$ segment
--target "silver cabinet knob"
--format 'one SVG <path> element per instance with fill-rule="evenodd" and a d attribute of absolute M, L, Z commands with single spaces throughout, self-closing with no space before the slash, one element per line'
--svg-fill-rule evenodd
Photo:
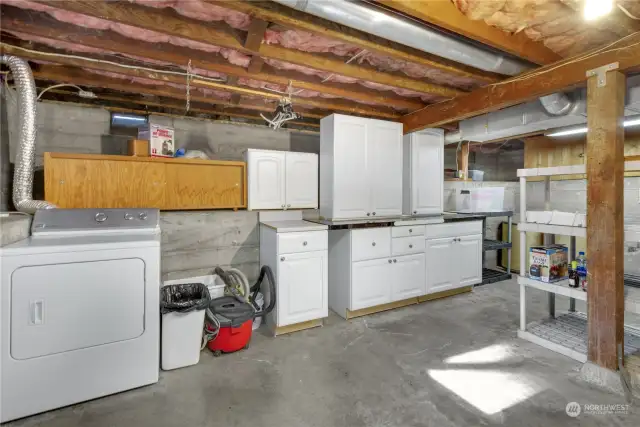
<path fill-rule="evenodd" d="M 147 213 L 145 212 L 140 212 L 138 216 L 140 220 L 146 220 L 148 217 Z"/>
<path fill-rule="evenodd" d="M 409 246 L 410 249 L 414 247 L 413 246 L 411 243 Z"/>
<path fill-rule="evenodd" d="M 396 263 L 397 263 L 397 259 L 394 259 L 393 262 Z"/>
<path fill-rule="evenodd" d="M 375 216 L 376 214 L 376 212 L 371 213 Z"/>
<path fill-rule="evenodd" d="M 414 214 L 417 214 L 417 211 L 413 211 Z"/>
<path fill-rule="evenodd" d="M 412 233 L 412 229 L 407 230 L 410 232 L 408 233 Z"/>
<path fill-rule="evenodd" d="M 390 259 L 389 258 L 388 263 L 392 263 L 392 260 Z"/>
<path fill-rule="evenodd" d="M 370 213 L 367 213 L 367 216 L 370 216 Z"/>
<path fill-rule="evenodd" d="M 285 257 L 281 257 L 280 259 L 281 261 L 285 261 Z"/>
<path fill-rule="evenodd" d="M 308 242 L 306 241 L 304 241 L 303 244 L 303 246 L 307 246 Z"/>
<path fill-rule="evenodd" d="M 107 217 L 107 215 L 106 214 L 102 212 L 99 212 L 95 214 L 95 221 L 100 222 L 100 223 L 106 221 Z"/>
<path fill-rule="evenodd" d="M 125 213 L 124 218 L 126 220 L 131 220 L 135 217 L 133 215 L 129 213 Z"/>
<path fill-rule="evenodd" d="M 290 206 L 291 208 L 291 204 L 287 204 L 288 209 Z"/>
<path fill-rule="evenodd" d="M 281 207 L 284 208 L 285 206 L 286 205 L 282 204 Z"/>
<path fill-rule="evenodd" d="M 376 246 L 376 242 L 372 242 L 372 246 Z"/>

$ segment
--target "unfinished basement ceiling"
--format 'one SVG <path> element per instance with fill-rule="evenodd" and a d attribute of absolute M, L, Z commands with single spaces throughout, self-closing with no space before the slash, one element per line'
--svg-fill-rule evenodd
<path fill-rule="evenodd" d="M 524 32 L 531 40 L 543 42 L 545 46 L 564 57 L 575 55 L 612 42 L 640 30 L 640 22 L 626 15 L 624 11 L 616 6 L 619 5 L 632 15 L 640 19 L 640 2 L 636 0 L 616 0 L 613 12 L 609 16 L 590 22 L 585 21 L 582 14 L 585 0 L 452 0 L 461 12 L 473 20 L 479 20 L 510 33 Z"/>

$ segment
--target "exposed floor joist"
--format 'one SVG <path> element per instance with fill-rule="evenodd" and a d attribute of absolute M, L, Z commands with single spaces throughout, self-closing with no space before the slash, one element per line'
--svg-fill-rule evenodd
<path fill-rule="evenodd" d="M 126 76 L 156 80 L 160 83 L 167 82 L 186 85 L 186 78 L 181 76 L 161 73 L 150 71 L 140 68 L 125 68 L 110 64 L 77 58 L 51 57 L 47 53 L 59 53 L 59 51 L 38 47 L 42 53 L 34 53 L 23 50 L 19 47 L 26 47 L 27 43 L 16 41 L 12 43 L 22 45 L 17 47 L 2 43 L 0 47 L 3 52 L 21 57 L 28 60 L 55 62 L 62 65 L 66 65 L 116 73 Z M 295 104 L 318 109 L 396 120 L 401 115 L 389 108 L 376 108 L 352 102 L 315 97 L 293 97 Z M 231 92 L 237 97 L 242 95 L 257 96 L 273 100 L 279 100 L 281 95 L 271 92 L 249 88 L 244 86 L 237 86 L 223 82 L 214 82 L 195 78 L 191 80 L 191 85 L 195 87 L 216 89 Z"/>
<path fill-rule="evenodd" d="M 543 44 L 532 40 L 523 33 L 510 34 L 491 26 L 480 20 L 471 20 L 466 16 L 450 1 L 380 0 L 375 0 L 383 5 L 425 22 L 429 23 L 503 51 L 530 61 L 536 64 L 543 65 L 558 61 L 561 57 Z"/>
<path fill-rule="evenodd" d="M 426 66 L 445 73 L 489 83 L 501 80 L 503 76 L 470 67 L 433 55 L 369 34 L 308 14 L 296 10 L 270 1 L 254 1 L 228 0 L 224 2 L 224 7 L 245 13 L 251 16 L 275 23 L 286 28 L 308 32 L 354 45 L 371 52 L 391 57 L 395 59 Z M 219 3 L 219 1 L 207 1 L 213 4 Z"/>
<path fill-rule="evenodd" d="M 241 52 L 252 53 L 236 36 L 236 32 L 225 24 L 209 25 L 199 21 L 179 16 L 170 9 L 156 9 L 138 5 L 118 2 L 74 1 L 43 1 L 49 6 L 69 11 L 171 35 L 207 44 L 233 49 Z M 315 54 L 287 48 L 277 45 L 258 44 L 260 57 L 283 61 L 349 77 L 428 94 L 451 98 L 464 92 L 457 89 L 410 78 L 402 73 L 389 73 L 379 71 L 370 66 L 347 64 L 344 59 L 329 55 Z"/>
<path fill-rule="evenodd" d="M 191 60 L 194 67 L 241 78 L 245 78 L 287 86 L 290 81 L 296 89 L 306 89 L 328 94 L 347 99 L 413 110 L 424 106 L 421 100 L 402 98 L 390 92 L 382 92 L 363 88 L 353 84 L 323 83 L 320 78 L 304 75 L 300 73 L 275 69 L 266 65 L 258 73 L 250 73 L 247 69 L 230 63 L 218 55 L 161 43 L 147 43 L 128 38 L 110 31 L 99 31 L 84 29 L 73 25 L 60 23 L 44 14 L 35 14 L 7 6 L 3 6 L 0 24 L 3 30 L 19 32 L 30 35 L 133 56 L 138 58 L 142 57 L 184 67 Z"/>
<path fill-rule="evenodd" d="M 640 67 L 640 31 L 602 48 L 542 67 L 532 72 L 481 88 L 451 100 L 433 104 L 403 117 L 404 132 L 407 133 L 426 128 L 434 127 L 504 108 L 559 91 L 570 89 L 584 84 L 587 78 L 584 70 L 591 70 L 610 64 L 617 63 L 619 71 L 624 72 Z"/>

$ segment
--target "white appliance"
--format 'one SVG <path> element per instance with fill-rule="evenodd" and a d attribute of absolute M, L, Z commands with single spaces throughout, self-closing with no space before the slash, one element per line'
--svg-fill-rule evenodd
<path fill-rule="evenodd" d="M 1 261 L 0 327 L 1 341 L 0 364 L 0 423 L 157 382 L 159 366 L 159 318 L 160 250 L 159 211 L 154 209 L 55 209 L 38 211 L 33 219 L 32 237 L 0 249 Z"/>

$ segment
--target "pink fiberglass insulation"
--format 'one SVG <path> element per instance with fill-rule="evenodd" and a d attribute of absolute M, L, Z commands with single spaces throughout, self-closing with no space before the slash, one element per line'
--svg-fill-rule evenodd
<path fill-rule="evenodd" d="M 170 7 L 174 9 L 181 15 L 191 18 L 206 21 L 223 21 L 232 27 L 243 30 L 247 30 L 252 19 L 244 13 L 231 10 L 208 3 L 197 0 L 129 0 L 130 2 L 152 7 L 161 8 Z"/>

